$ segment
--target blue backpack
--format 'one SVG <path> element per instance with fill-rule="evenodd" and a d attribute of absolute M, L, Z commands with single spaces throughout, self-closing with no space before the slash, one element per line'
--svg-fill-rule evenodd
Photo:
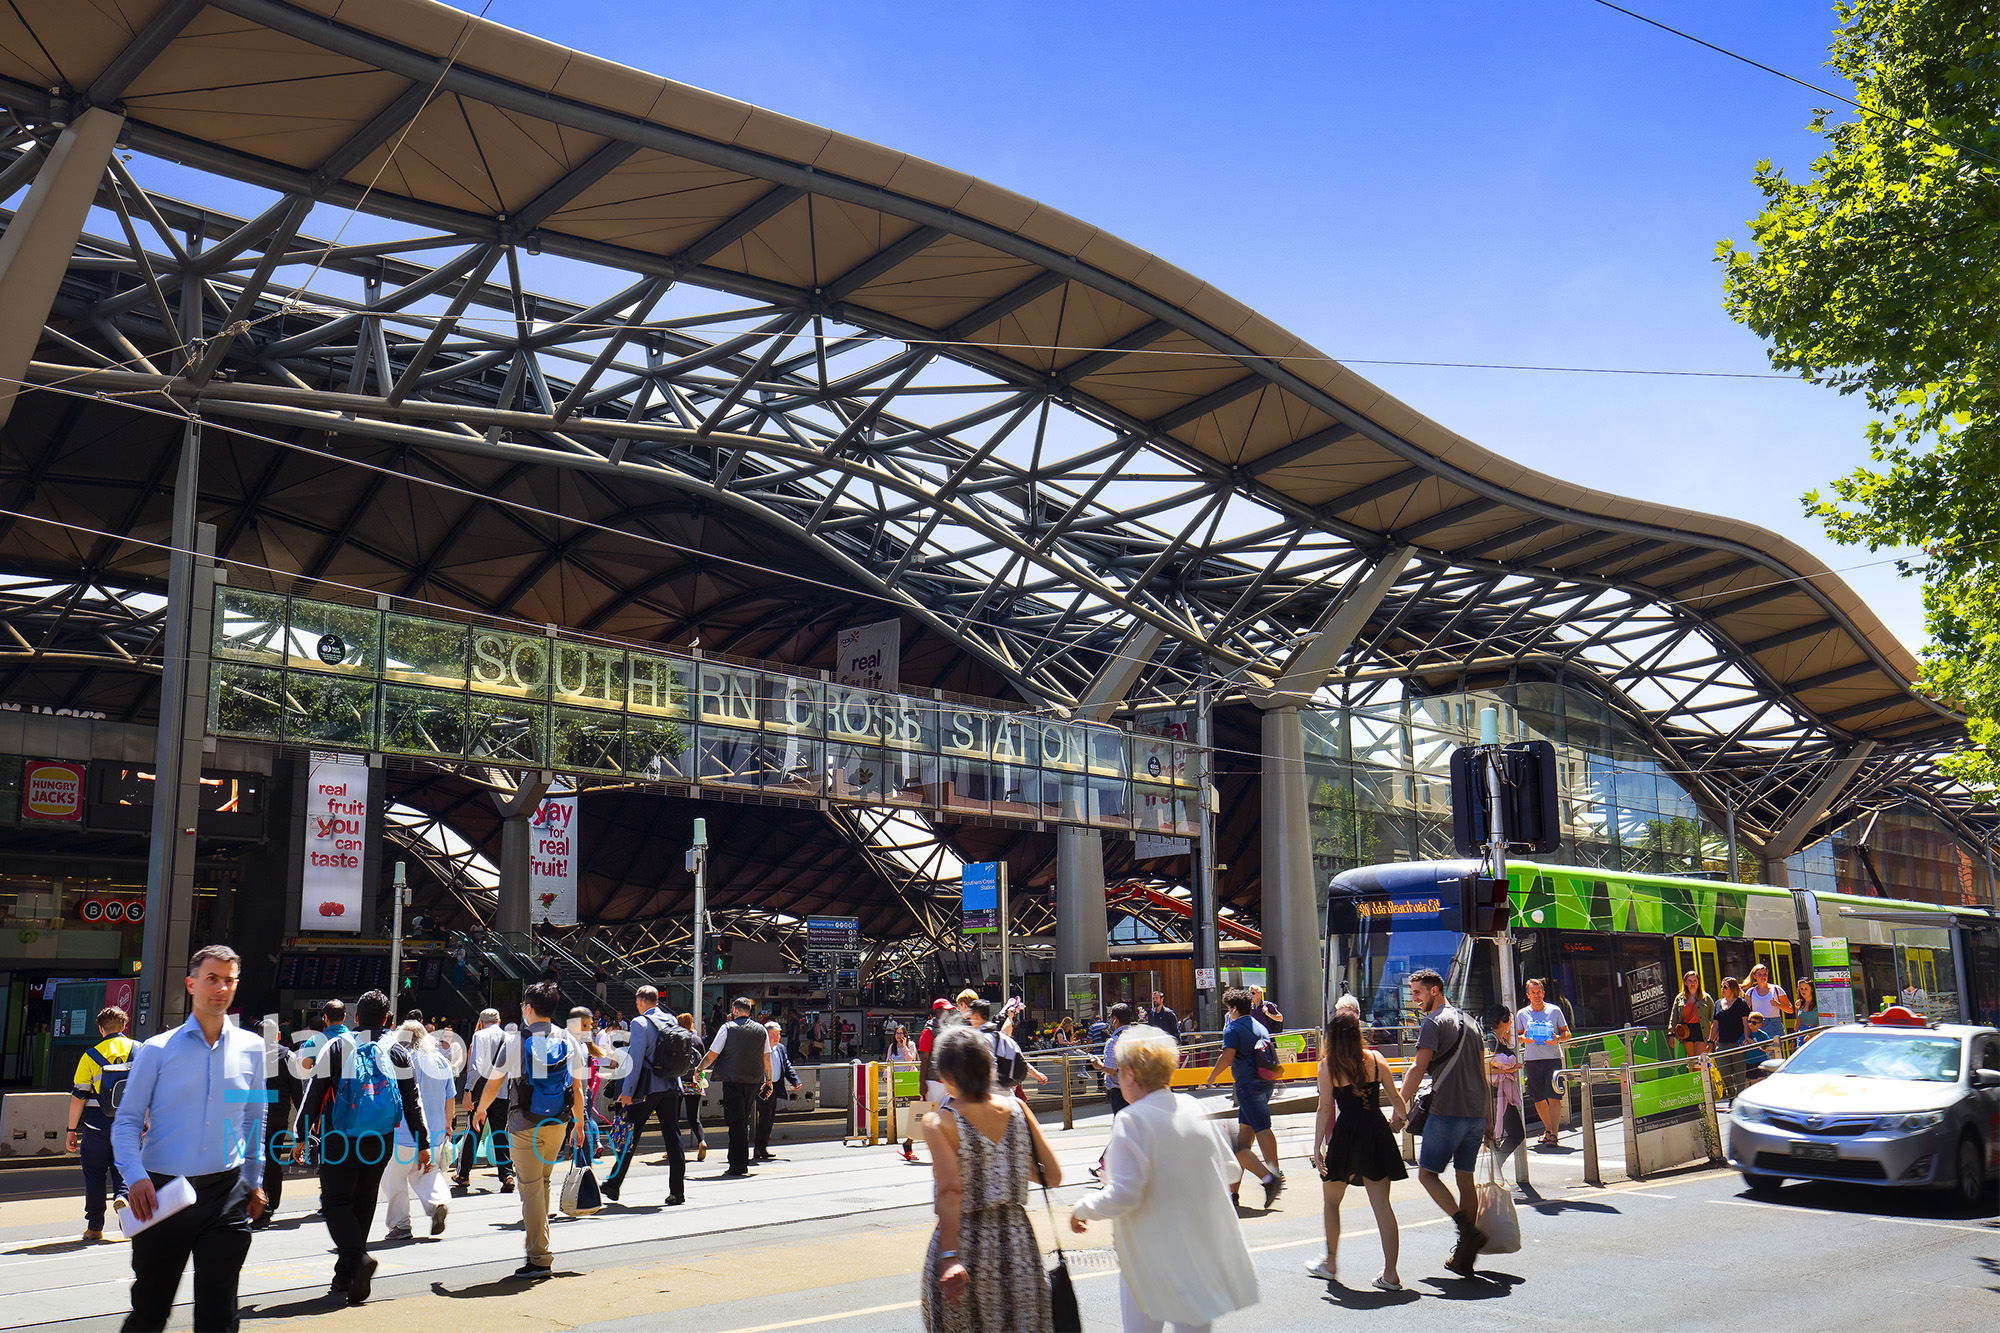
<path fill-rule="evenodd" d="M 569 1045 L 559 1036 L 525 1033 L 524 1064 L 519 1083 L 525 1093 L 520 1100 L 525 1113 L 532 1119 L 566 1118 L 570 1111 L 572 1076 L 569 1064 Z"/>
<path fill-rule="evenodd" d="M 377 1042 L 350 1041 L 350 1056 L 337 1085 L 334 1102 L 328 1118 L 328 1129 L 349 1134 L 391 1134 L 403 1118 L 402 1100 L 396 1081 L 387 1067 L 387 1057 Z"/>

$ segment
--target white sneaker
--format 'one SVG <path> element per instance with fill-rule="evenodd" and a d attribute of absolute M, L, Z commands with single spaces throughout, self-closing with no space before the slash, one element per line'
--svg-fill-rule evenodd
<path fill-rule="evenodd" d="M 1305 1265 L 1308 1275 L 1317 1279 L 1328 1281 L 1334 1281 L 1337 1277 L 1335 1269 L 1328 1264 L 1326 1256 Z"/>

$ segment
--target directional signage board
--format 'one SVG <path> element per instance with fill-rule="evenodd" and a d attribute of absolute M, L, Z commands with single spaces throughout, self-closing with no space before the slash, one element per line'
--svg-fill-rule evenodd
<path fill-rule="evenodd" d="M 809 916 L 806 920 L 806 942 L 809 952 L 859 953 L 859 922 L 857 917 Z"/>
<path fill-rule="evenodd" d="M 1000 925 L 1000 863 L 966 863 L 962 869 L 962 933 L 967 935 L 998 933 Z"/>

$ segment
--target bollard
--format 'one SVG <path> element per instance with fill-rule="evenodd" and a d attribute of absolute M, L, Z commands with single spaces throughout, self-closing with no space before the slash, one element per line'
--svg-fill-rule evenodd
<path fill-rule="evenodd" d="M 1073 1084 L 1071 1076 L 1069 1051 L 1065 1049 L 1061 1057 L 1061 1073 L 1063 1084 L 1063 1126 L 1066 1131 L 1074 1128 L 1073 1109 Z"/>
<path fill-rule="evenodd" d="M 1625 1042 L 1620 1079 L 1627 1173 L 1628 1177 L 1635 1180 L 1644 1178 L 1641 1171 L 1636 1134 L 1636 1122 L 1633 1098 L 1635 1088 L 1634 1057 L 1634 1042 L 1628 1038 Z"/>
<path fill-rule="evenodd" d="M 1583 1076 L 1583 1091 L 1584 1175 L 1587 1183 L 1599 1188 L 1604 1188 L 1602 1175 L 1594 1112 L 1594 1089 L 1597 1072 L 1608 1065 L 1608 1056 L 1601 1052 L 1588 1054 L 1588 1064 L 1579 1071 Z"/>
<path fill-rule="evenodd" d="M 1725 1160 L 1722 1144 L 1711 1066 L 1712 1057 L 1706 1053 L 1696 1058 L 1697 1071 L 1701 1081 L 1709 1160 L 1713 1162 Z"/>

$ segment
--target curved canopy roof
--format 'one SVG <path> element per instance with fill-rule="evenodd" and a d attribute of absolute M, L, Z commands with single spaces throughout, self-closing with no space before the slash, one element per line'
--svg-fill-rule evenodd
<path fill-rule="evenodd" d="M 1588 678 L 1674 757 L 1710 808 L 1735 807 L 1749 836 L 1773 838 L 1811 809 L 1819 779 L 1846 760 L 1862 764 L 1853 792 L 1909 780 L 1963 733 L 1949 710 L 1911 691 L 1918 664 L 1839 578 L 1804 550 L 1754 525 L 1595 492 L 1522 468 L 1450 432 L 1199 279 L 1061 212 L 935 164 L 525 36 L 427 0 L 17 0 L 0 14 L 0 99 L 21 121 L 0 186 L 18 190 L 62 126 L 95 105 L 120 111 L 130 149 L 274 192 L 257 218 L 148 191 L 115 160 L 98 217 L 117 221 L 80 247 L 30 379 L 57 389 L 27 396 L 8 427 L 16 509 L 64 518 L 86 533 L 0 519 L 0 567 L 49 579 L 7 595 L 11 623 L 50 636 L 0 665 L 41 672 L 51 701 L 147 703 L 97 658 L 106 639 L 143 664 L 158 551 L 116 538 L 164 535 L 160 489 L 179 434 L 155 403 L 228 425 L 207 444 L 202 503 L 227 563 L 507 617 L 809 665 L 825 661 L 838 625 L 898 613 L 914 636 L 904 682 L 1094 708 L 1123 653 L 1141 658 L 1122 698 L 1176 698 L 1210 672 L 1253 694 L 1271 688 L 1371 568 L 1391 581 L 1326 678 L 1363 690 L 1393 678 L 1420 690 L 1513 672 Z M 403 240 L 340 241 L 349 209 L 394 224 Z M 81 664 L 58 680 L 46 658 L 71 645 Z M 198 330 L 181 293 L 202 294 Z"/>

